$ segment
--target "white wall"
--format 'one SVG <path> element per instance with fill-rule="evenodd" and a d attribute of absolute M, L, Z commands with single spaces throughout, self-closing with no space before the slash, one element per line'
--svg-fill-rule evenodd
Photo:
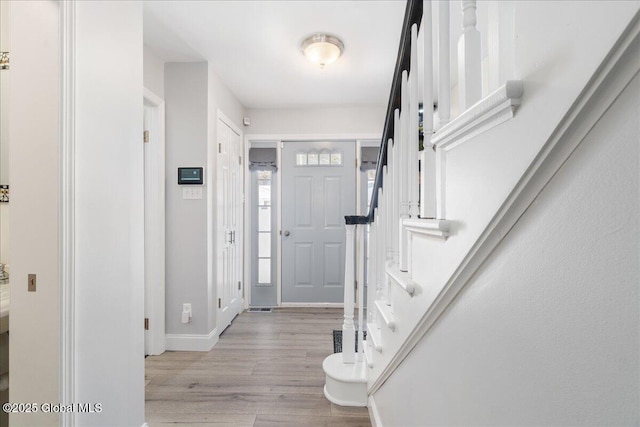
<path fill-rule="evenodd" d="M 11 267 L 10 350 L 10 402 L 58 402 L 59 382 L 60 297 L 58 223 L 59 195 L 59 114 L 60 88 L 58 3 L 53 1 L 11 2 L 11 96 L 9 104 L 10 171 L 12 217 L 10 225 L 13 240 L 10 257 Z M 58 425 L 58 415 L 39 412 L 34 414 L 11 414 L 10 421 L 13 426 Z M 27 293 L 27 276 L 30 272 L 37 274 L 37 292 Z"/>
<path fill-rule="evenodd" d="M 374 397 L 384 426 L 441 425 L 637 425 L 640 421 L 639 352 L 638 286 L 640 275 L 638 264 L 639 243 L 638 160 L 639 153 L 640 79 L 637 75 L 633 82 L 600 121 L 434 327 Z"/>
<path fill-rule="evenodd" d="M 553 257 L 541 259 L 536 252 L 540 247 L 528 247 L 532 254 L 491 258 L 497 266 L 481 285 L 477 278 L 467 285 L 479 292 L 475 301 L 466 300 L 465 295 L 436 322 L 435 332 L 454 310 L 469 310 L 473 303 L 487 317 L 465 319 L 465 324 L 452 326 L 447 331 L 451 341 L 439 348 L 432 343 L 431 331 L 420 342 L 418 350 L 392 375 L 374 396 L 384 425 L 465 424 L 513 424 L 519 409 L 522 414 L 522 424 L 580 424 L 581 417 L 572 422 L 564 420 L 552 400 L 556 391 L 549 389 L 547 397 L 539 397 L 544 390 L 563 384 L 564 390 L 584 386 L 577 372 L 600 381 L 607 375 L 603 370 L 589 371 L 594 365 L 588 354 L 569 376 L 563 369 L 567 365 L 541 365 L 551 369 L 530 376 L 529 366 L 539 366 L 540 354 L 557 352 L 553 335 L 531 337 L 533 348 L 526 342 L 528 331 L 553 324 L 552 328 L 583 336 L 571 350 L 572 357 L 581 352 L 594 352 L 590 347 L 596 343 L 595 358 L 602 357 L 611 341 L 599 335 L 592 342 L 574 321 L 558 313 L 576 314 L 572 304 L 592 312 L 594 300 L 580 292 L 581 286 L 558 279 L 555 261 L 566 248 L 551 238 L 558 233 L 576 247 L 581 247 L 583 233 L 606 237 L 589 222 L 579 222 L 582 231 L 558 229 L 558 225 L 568 227 L 573 210 L 544 217 L 549 230 L 525 230 L 541 240 Z M 412 277 L 419 285 L 419 292 L 410 297 L 400 291 L 392 294 L 397 326 L 395 333 L 382 329 L 383 353 L 374 352 L 375 365 L 369 376 L 374 381 L 434 301 L 439 301 L 446 284 L 457 283 L 456 273 L 465 270 L 465 261 L 473 257 L 481 238 L 523 176 L 560 132 L 582 93 L 586 93 L 594 76 L 614 47 L 640 7 L 639 2 L 554 2 L 551 7 L 546 2 L 511 2 L 515 34 L 514 77 L 524 82 L 524 95 L 513 119 L 452 148 L 445 153 L 445 218 L 451 222 L 451 236 L 446 240 L 420 236 L 413 237 Z M 490 311 L 496 297 L 503 302 L 516 298 L 523 317 L 503 321 L 504 313 Z M 579 277 L 594 279 L 593 264 L 613 274 L 618 273 L 591 262 L 590 258 L 572 257 L 583 266 L 567 269 Z M 599 193 L 588 196 L 583 192 L 590 214 L 597 218 L 609 215 L 597 199 Z M 572 394 L 567 417 L 574 415 L 586 404 L 586 398 Z M 434 408 L 423 399 L 417 405 L 412 395 L 432 397 L 443 409 L 428 417 L 427 411 Z M 606 95 L 591 98 L 592 106 L 581 113 L 595 114 L 596 106 L 606 106 Z M 481 364 L 490 356 L 505 366 L 505 372 L 488 369 Z M 437 355 L 443 374 L 435 374 L 423 356 Z M 604 414 L 595 420 L 616 419 L 601 400 L 592 404 Z M 616 310 L 604 305 L 595 311 L 601 320 Z M 585 286 L 593 288 L 594 299 L 598 297 L 600 283 L 587 280 Z M 550 304 L 549 311 L 524 317 L 533 306 L 535 310 Z M 516 353 L 521 356 L 512 367 L 503 357 Z M 637 194 L 637 189 L 622 179 L 618 183 L 627 187 L 627 194 Z M 620 294 L 612 296 L 623 312 L 627 308 Z M 616 87 L 610 75 L 600 89 Z M 528 411 L 536 411 L 552 420 L 535 419 Z M 615 333 L 630 336 L 638 331 L 628 328 Z M 488 286 L 494 286 L 496 295 L 481 293 Z M 572 300 L 564 294 L 566 288 L 581 300 Z M 555 278 L 541 285 L 535 280 L 548 276 Z M 557 144 L 565 150 L 574 141 L 568 140 Z M 571 127 L 574 136 L 585 119 Z M 574 194 L 574 189 L 566 187 L 558 192 Z M 465 335 L 458 333 L 458 328 L 474 331 Z M 488 238 L 497 240 L 503 235 L 497 232 Z M 541 293 L 530 293 L 533 287 L 544 289 Z M 489 381 L 482 370 L 490 372 L 494 377 Z M 599 144 L 608 144 L 611 138 L 602 138 Z M 508 329 L 499 339 L 490 334 L 503 332 Z M 622 407 L 628 417 L 630 406 Z M 396 405 L 407 412 L 400 415 Z M 629 367 L 621 360 L 622 371 Z M 452 413 L 454 402 L 459 413 Z M 484 341 L 474 338 L 479 337 L 491 337 Z M 511 395 L 500 400 L 501 393 Z M 406 400 L 414 404 L 399 405 Z M 510 286 L 500 288 L 502 281 Z M 544 287 L 553 282 L 557 287 Z M 575 191 L 576 199 L 582 190 Z"/>
<path fill-rule="evenodd" d="M 144 87 L 152 91 L 156 95 L 161 98 L 164 98 L 164 62 L 152 49 L 145 45 L 143 48 L 143 60 L 144 82 Z"/>
<path fill-rule="evenodd" d="M 247 111 L 247 115 L 251 120 L 251 125 L 245 128 L 245 133 L 257 135 L 274 134 L 319 134 L 323 135 L 332 134 L 366 134 L 381 135 L 385 121 L 386 106 L 337 106 L 335 107 L 301 108 L 297 109 L 251 109 Z"/>
<path fill-rule="evenodd" d="M 208 117 L 207 100 L 208 82 L 206 61 L 192 63 L 166 63 L 165 75 L 166 131 L 166 334 L 208 334 L 214 328 L 208 324 L 209 308 L 207 290 L 207 209 L 208 195 L 206 189 L 212 185 L 211 180 L 206 180 L 202 200 L 184 200 L 182 193 L 184 187 L 177 184 L 177 167 L 199 166 L 206 167 L 207 153 L 207 123 Z M 192 303 L 193 322 L 189 324 L 181 324 L 182 303 Z"/>
<path fill-rule="evenodd" d="M 144 194 L 142 126 L 143 108 L 142 4 L 138 2 L 76 2 L 76 35 L 75 198 L 75 295 L 76 305 L 75 320 L 76 402 L 102 403 L 102 412 L 98 414 L 76 414 L 76 424 L 84 426 L 141 426 L 144 422 L 144 338 L 143 334 L 144 248 Z"/>
<path fill-rule="evenodd" d="M 239 126 L 245 111 L 242 106 L 206 62 L 186 63 L 167 63 L 165 68 L 166 134 L 166 174 L 167 178 L 166 201 L 167 246 L 166 319 L 166 331 L 170 336 L 167 342 L 167 349 L 192 350 L 209 348 L 217 341 L 216 326 L 216 249 L 215 245 L 216 203 L 216 120 L 218 108 Z M 177 185 L 177 168 L 185 166 L 205 166 L 205 181 L 202 200 L 183 200 L 182 187 Z M 181 324 L 182 303 L 192 303 L 192 324 Z"/>

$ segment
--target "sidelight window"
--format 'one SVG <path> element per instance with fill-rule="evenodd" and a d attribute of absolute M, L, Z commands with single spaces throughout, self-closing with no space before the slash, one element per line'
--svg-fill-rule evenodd
<path fill-rule="evenodd" d="M 258 175 L 258 204 L 257 208 L 258 212 L 258 225 L 257 229 L 258 237 L 258 286 L 271 285 L 271 265 L 272 267 L 271 238 L 272 210 L 272 171 L 257 171 Z"/>

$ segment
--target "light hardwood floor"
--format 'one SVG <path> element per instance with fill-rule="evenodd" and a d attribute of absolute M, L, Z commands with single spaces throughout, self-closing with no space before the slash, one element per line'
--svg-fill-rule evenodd
<path fill-rule="evenodd" d="M 297 309 L 275 309 L 273 313 L 242 312 L 221 336 L 219 341 L 210 352 L 167 352 L 159 356 L 151 356 L 146 359 L 146 419 L 150 427 L 171 425 L 202 426 L 298 426 L 311 427 L 320 426 L 371 427 L 367 409 L 341 407 L 330 403 L 323 395 L 324 377 L 321 361 L 333 351 L 332 330 L 342 328 L 342 309 L 302 308 Z"/>

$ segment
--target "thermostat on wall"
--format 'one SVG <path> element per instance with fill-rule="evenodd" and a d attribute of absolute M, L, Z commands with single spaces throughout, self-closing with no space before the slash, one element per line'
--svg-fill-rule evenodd
<path fill-rule="evenodd" d="M 203 185 L 203 167 L 178 167 L 178 185 Z"/>

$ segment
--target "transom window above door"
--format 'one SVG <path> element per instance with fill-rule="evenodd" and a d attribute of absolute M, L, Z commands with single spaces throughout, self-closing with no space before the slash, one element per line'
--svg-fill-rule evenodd
<path fill-rule="evenodd" d="M 296 166 L 343 166 L 343 157 L 341 151 L 319 150 L 321 151 L 297 152 L 296 155 Z"/>

